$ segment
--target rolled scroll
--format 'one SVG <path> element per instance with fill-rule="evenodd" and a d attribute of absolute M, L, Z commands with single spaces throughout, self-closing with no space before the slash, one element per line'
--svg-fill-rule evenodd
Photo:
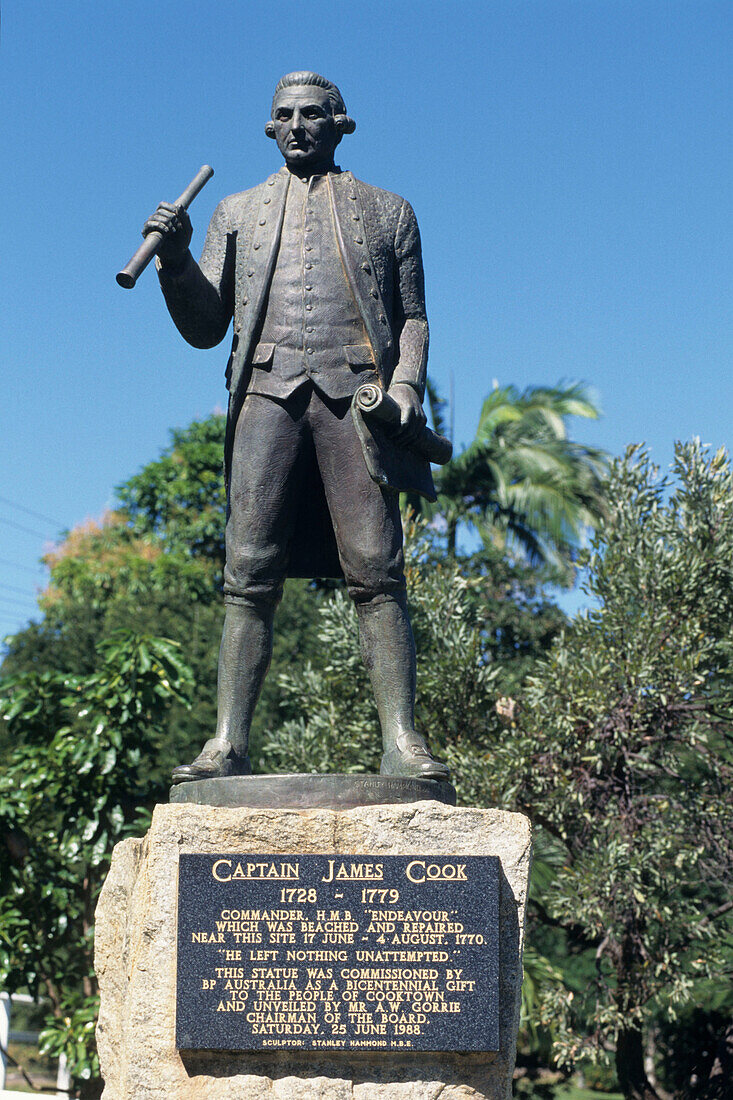
<path fill-rule="evenodd" d="M 400 424 L 400 407 L 388 393 L 375 383 L 366 383 L 359 387 L 354 397 L 354 403 L 365 417 L 373 418 L 382 424 L 387 431 L 396 430 Z M 425 426 L 414 441 L 406 447 L 432 463 L 443 466 L 451 459 L 453 447 L 450 440 Z"/>

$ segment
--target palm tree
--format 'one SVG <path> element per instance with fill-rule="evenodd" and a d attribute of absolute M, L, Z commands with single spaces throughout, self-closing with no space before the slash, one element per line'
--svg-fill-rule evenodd
<path fill-rule="evenodd" d="M 605 452 L 568 439 L 567 420 L 571 415 L 595 420 L 600 412 L 586 389 L 580 385 L 549 387 L 529 387 L 520 393 L 515 386 L 495 387 L 483 403 L 476 435 L 469 446 L 436 473 L 437 504 L 421 508 L 429 515 L 444 518 L 449 552 L 455 553 L 458 525 L 466 522 L 477 530 L 485 544 L 519 552 L 529 563 L 568 567 L 585 528 L 595 526 L 604 512 L 603 481 L 607 463 Z M 444 431 L 445 404 L 432 385 L 427 394 L 436 431 Z"/>

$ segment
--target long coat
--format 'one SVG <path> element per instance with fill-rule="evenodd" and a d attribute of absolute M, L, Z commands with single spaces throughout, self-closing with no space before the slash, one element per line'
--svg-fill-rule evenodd
<path fill-rule="evenodd" d="M 256 187 L 223 199 L 214 212 L 198 265 L 190 254 L 175 272 L 158 264 L 159 277 L 168 309 L 181 335 L 194 347 L 211 348 L 223 339 L 233 317 L 232 346 L 226 373 L 229 402 L 225 452 L 225 470 L 228 482 L 235 428 L 250 379 L 251 361 L 276 261 L 291 173 L 284 167 Z M 405 199 L 357 180 L 350 172 L 335 171 L 327 176 L 338 245 L 345 271 L 370 342 L 378 375 L 385 389 L 397 381 L 410 383 L 422 398 L 424 392 L 428 343 L 420 237 L 415 215 Z M 295 544 L 290 575 L 337 575 L 331 526 L 310 517 Z"/>

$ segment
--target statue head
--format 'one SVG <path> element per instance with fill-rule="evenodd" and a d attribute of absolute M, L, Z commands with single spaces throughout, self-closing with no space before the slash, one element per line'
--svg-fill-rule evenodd
<path fill-rule="evenodd" d="M 354 133 L 356 123 L 347 115 L 344 102 L 338 87 L 319 74 L 308 71 L 298 71 L 283 76 L 276 86 L 270 118 L 265 127 L 266 134 L 275 140 L 289 167 L 295 170 L 319 171 L 326 170 L 333 165 L 334 152 L 344 134 Z"/>

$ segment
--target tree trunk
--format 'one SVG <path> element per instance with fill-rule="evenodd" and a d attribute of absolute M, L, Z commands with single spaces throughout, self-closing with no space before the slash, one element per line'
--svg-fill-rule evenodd
<path fill-rule="evenodd" d="M 638 1028 L 630 1028 L 620 1032 L 617 1041 L 615 1063 L 620 1088 L 627 1100 L 660 1100 L 650 1082 L 644 1069 L 644 1053 L 642 1031 Z"/>
<path fill-rule="evenodd" d="M 647 1037 L 645 1051 L 644 1066 L 647 1077 L 652 1087 L 660 1098 L 660 1100 L 674 1100 L 673 1095 L 665 1090 L 659 1082 L 656 1076 L 656 1041 L 658 1032 L 656 1028 L 650 1027 Z"/>
<path fill-rule="evenodd" d="M 456 554 L 457 538 L 457 521 L 453 520 L 448 520 L 447 527 L 447 551 L 450 558 L 455 558 Z"/>

